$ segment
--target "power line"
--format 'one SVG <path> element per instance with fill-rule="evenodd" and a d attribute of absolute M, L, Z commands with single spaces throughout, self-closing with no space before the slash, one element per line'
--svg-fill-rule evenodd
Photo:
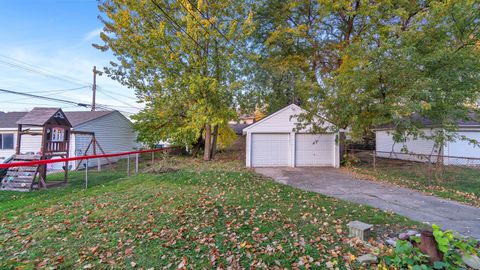
<path fill-rule="evenodd" d="M 26 92 L 25 93 L 32 94 L 36 94 L 43 93 L 41 94 L 48 93 L 52 94 L 55 93 L 59 93 L 73 91 L 88 88 L 90 88 L 90 86 L 84 86 L 80 87 L 73 88 L 61 89 L 40 91 L 36 91 Z"/>
<path fill-rule="evenodd" d="M 102 91 L 98 91 L 105 95 L 125 105 L 129 108 L 137 109 L 141 109 L 140 108 L 133 106 L 126 102 L 119 99 L 112 95 Z"/>
<path fill-rule="evenodd" d="M 56 98 L 51 98 L 43 96 L 35 95 L 36 94 L 54 94 L 63 92 L 76 90 L 86 88 L 90 88 L 90 84 L 85 83 L 71 77 L 61 74 L 49 71 L 45 69 L 13 58 L 5 55 L 0 54 L 0 56 L 8 60 L 0 59 L 0 63 L 4 64 L 11 67 L 29 72 L 40 75 L 71 83 L 75 84 L 82 85 L 81 87 L 65 89 L 51 90 L 43 91 L 21 92 L 17 92 L 9 90 L 1 89 L 3 92 L 10 91 L 7 93 L 26 96 L 32 98 L 36 98 L 60 102 L 68 104 L 73 104 L 76 106 L 86 107 L 85 105 L 91 106 L 90 104 L 73 102 Z M 120 102 L 128 105 L 128 108 L 140 109 L 140 108 L 132 106 L 110 95 L 107 96 Z M 106 110 L 112 110 L 113 105 L 101 105 L 101 109 Z M 132 115 L 132 113 L 124 111 L 118 110 L 124 113 Z M 132 97 L 123 96 L 130 99 Z M 114 93 L 118 96 L 120 94 Z M 123 107 L 121 106 L 114 106 L 117 107 Z"/>
<path fill-rule="evenodd" d="M 121 94 L 116 92 L 97 85 L 97 89 L 101 89 L 105 92 L 109 92 L 108 93 L 116 95 L 122 97 L 132 100 L 135 100 L 136 102 L 136 98 L 129 96 Z"/>
<path fill-rule="evenodd" d="M 8 60 L 0 59 L 0 63 L 2 63 L 6 65 L 14 68 L 23 70 L 28 72 L 33 73 L 47 77 L 53 78 L 59 80 L 70 83 L 85 86 L 90 85 L 87 83 L 85 83 L 73 78 L 69 77 L 65 75 L 46 70 L 40 67 L 32 65 L 14 58 L 10 57 L 0 54 L 0 56 Z"/>
<path fill-rule="evenodd" d="M 245 57 L 249 58 L 242 52 L 243 51 L 237 49 L 236 44 L 232 42 L 229 38 L 220 31 L 214 23 L 210 22 L 210 21 L 206 15 L 198 8 L 194 5 L 192 3 L 190 0 L 187 0 L 192 7 L 199 12 L 204 19 L 207 20 L 207 21 L 229 44 L 232 45 L 233 49 Z"/>
<path fill-rule="evenodd" d="M 0 53 L 0 57 L 6 58 L 12 61 L 14 61 L 18 63 L 22 64 L 30 69 L 37 71 L 35 72 L 46 73 L 49 75 L 53 74 L 54 76 L 59 77 L 63 80 L 66 80 L 70 82 L 75 83 L 82 85 L 88 84 L 70 76 L 68 76 L 64 74 L 54 72 L 46 69 L 37 65 L 34 65 L 21 60 L 17 59 L 1 54 Z"/>
<path fill-rule="evenodd" d="M 73 105 L 86 108 L 91 107 L 91 105 L 86 103 L 76 102 L 69 100 L 54 98 L 43 96 L 25 93 L 9 90 L 4 89 L 0 89 L 0 92 L 4 92 L 6 93 L 19 95 L 26 96 L 39 99 L 47 100 L 61 103 Z M 98 104 L 101 109 L 106 110 L 115 110 L 109 107 L 111 106 L 111 105 Z M 132 115 L 133 113 L 121 110 L 116 110 L 123 113 L 124 113 L 128 115 Z"/>
<path fill-rule="evenodd" d="M 207 20 L 208 23 L 214 27 L 214 28 L 221 36 L 225 38 L 226 41 L 230 43 L 231 41 L 214 25 L 216 24 L 211 23 L 209 19 L 204 15 L 202 11 L 200 11 L 195 5 L 194 6 L 190 0 L 187 0 L 192 7 L 198 11 L 205 20 Z"/>
<path fill-rule="evenodd" d="M 49 94 L 49 95 L 65 93 L 66 92 L 73 91 L 86 88 L 90 88 L 88 86 L 84 86 L 84 87 L 73 88 L 67 89 L 48 90 L 42 91 L 35 91 L 23 92 L 21 93 L 32 94 Z M 27 99 L 30 97 L 23 97 L 25 98 L 20 98 L 8 100 L 1 100 L 2 103 L 13 102 L 14 102 Z M 64 96 L 59 96 L 62 97 Z"/>
<path fill-rule="evenodd" d="M 30 97 L 35 98 L 53 101 L 59 102 L 67 104 L 71 104 L 82 107 L 86 107 L 90 106 L 90 105 L 83 103 L 73 102 L 73 101 L 55 98 L 48 97 L 37 95 L 25 93 L 9 90 L 4 89 L 0 89 L 0 92 L 3 92 L 11 94 L 21 95 Z"/>
<path fill-rule="evenodd" d="M 204 26 L 203 25 L 196 17 L 193 13 L 191 13 L 189 9 L 181 2 L 183 1 L 179 1 L 179 2 L 184 9 L 194 18 L 205 31 L 209 36 L 210 34 L 210 33 L 208 29 Z M 192 4 L 189 1 L 190 5 Z"/>
<path fill-rule="evenodd" d="M 124 101 L 118 98 L 111 94 L 107 93 L 104 88 L 98 87 L 97 90 L 101 93 L 121 103 L 127 106 L 128 107 L 136 109 L 141 109 L 135 106 L 132 106 L 131 104 Z"/>
<path fill-rule="evenodd" d="M 110 111 L 114 110 L 120 112 L 129 116 L 133 115 L 135 113 L 113 108 L 111 107 L 118 107 L 113 105 L 107 105 L 109 106 L 97 103 L 96 102 L 96 107 L 102 110 L 106 111 Z"/>
<path fill-rule="evenodd" d="M 207 52 L 205 48 L 202 46 L 187 32 L 174 20 L 168 15 L 168 14 L 159 4 L 154 1 L 156 0 L 151 0 L 154 5 L 164 14 L 167 19 L 177 27 L 179 31 L 180 31 L 186 35 L 200 48 L 205 52 Z"/>

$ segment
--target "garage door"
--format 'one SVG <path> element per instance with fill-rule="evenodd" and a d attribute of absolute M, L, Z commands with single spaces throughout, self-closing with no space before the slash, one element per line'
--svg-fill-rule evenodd
<path fill-rule="evenodd" d="M 281 134 L 257 134 L 253 133 L 251 140 L 251 158 L 253 167 L 283 166 L 289 166 L 289 133 Z"/>
<path fill-rule="evenodd" d="M 335 146 L 335 135 L 331 134 L 322 135 L 302 134 L 296 134 L 295 159 L 296 157 L 295 164 L 297 166 L 333 166 L 335 158 L 334 154 Z"/>

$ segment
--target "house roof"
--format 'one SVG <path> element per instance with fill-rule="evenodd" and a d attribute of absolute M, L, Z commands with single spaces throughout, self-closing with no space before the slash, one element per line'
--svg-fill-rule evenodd
<path fill-rule="evenodd" d="M 59 119 L 64 118 L 66 118 L 62 115 L 64 115 L 63 111 L 59 108 L 37 107 L 35 107 L 16 122 L 16 124 L 29 125 L 42 126 L 51 119 L 59 113 L 61 114 Z M 64 124 L 70 124 L 67 119 Z"/>
<path fill-rule="evenodd" d="M 64 112 L 72 126 L 74 127 L 85 123 L 99 118 L 114 112 L 116 111 L 72 111 L 70 112 Z M 17 128 L 17 121 L 18 121 L 28 114 L 28 112 L 10 112 L 6 113 L 0 112 L 0 128 Z"/>
<path fill-rule="evenodd" d="M 460 127 L 479 127 L 480 125 L 479 116 L 479 115 L 474 112 L 469 112 L 466 119 L 462 119 L 455 122 Z M 433 120 L 427 118 L 417 114 L 413 114 L 410 118 L 411 121 L 419 124 L 422 126 L 427 127 L 438 127 L 442 126 L 441 123 L 434 122 Z M 374 128 L 375 130 L 386 129 L 391 129 L 395 128 L 395 126 L 392 122 L 387 124 L 377 126 Z"/>
<path fill-rule="evenodd" d="M 72 125 L 74 127 L 99 118 L 112 113 L 116 111 L 71 111 L 69 112 L 65 112 L 66 115 L 68 119 Z"/>
<path fill-rule="evenodd" d="M 237 135 L 242 135 L 243 129 L 247 127 L 252 124 L 230 124 L 230 126 L 234 131 Z"/>
<path fill-rule="evenodd" d="M 28 113 L 29 112 L 10 112 L 6 113 L 0 113 L 0 128 L 16 128 L 17 126 L 16 122 Z"/>

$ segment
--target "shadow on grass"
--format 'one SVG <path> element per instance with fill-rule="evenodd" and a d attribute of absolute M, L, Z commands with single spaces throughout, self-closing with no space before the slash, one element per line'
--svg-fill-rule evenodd
<path fill-rule="evenodd" d="M 59 202 L 66 196 L 72 193 L 81 192 L 85 191 L 85 171 L 78 171 L 76 172 L 69 172 L 68 182 L 66 186 L 57 187 L 48 189 L 35 190 L 28 192 L 0 191 L 0 212 L 14 210 L 20 207 L 30 205 L 42 206 L 47 200 L 50 204 L 53 202 Z M 88 189 L 93 188 L 97 186 L 110 184 L 125 180 L 126 172 L 112 169 L 99 172 L 95 171 L 88 171 Z M 47 181 L 63 181 L 63 173 L 48 175 Z"/>

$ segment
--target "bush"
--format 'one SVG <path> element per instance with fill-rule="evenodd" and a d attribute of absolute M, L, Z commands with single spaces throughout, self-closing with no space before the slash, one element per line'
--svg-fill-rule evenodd
<path fill-rule="evenodd" d="M 479 252 L 478 246 L 479 242 L 474 239 L 463 237 L 450 231 L 442 231 L 436 224 L 432 225 L 433 233 L 437 247 L 443 255 L 443 260 L 435 262 L 432 266 L 430 263 L 429 256 L 421 252 L 419 248 L 417 247 L 420 242 L 420 237 L 412 237 L 408 240 L 398 240 L 392 254 L 383 258 L 383 265 L 394 267 L 401 269 L 432 269 L 457 269 L 466 267 L 465 263 L 462 258 L 462 256 L 478 256 Z"/>

